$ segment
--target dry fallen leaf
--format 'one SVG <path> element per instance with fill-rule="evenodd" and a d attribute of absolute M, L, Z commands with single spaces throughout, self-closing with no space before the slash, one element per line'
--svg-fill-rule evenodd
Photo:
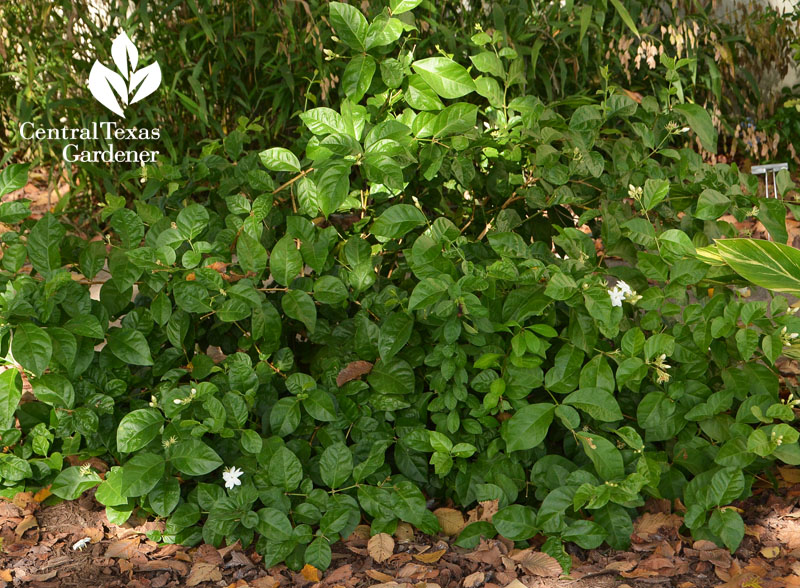
<path fill-rule="evenodd" d="M 336 382 L 338 387 L 342 387 L 345 383 L 370 373 L 374 365 L 368 361 L 358 360 L 350 363 L 339 372 Z"/>
<path fill-rule="evenodd" d="M 309 564 L 305 564 L 301 571 L 303 577 L 310 582 L 319 582 L 321 579 L 321 575 L 319 570 L 315 567 Z"/>
<path fill-rule="evenodd" d="M 203 582 L 219 582 L 222 578 L 222 573 L 217 565 L 205 562 L 198 562 L 193 565 L 190 573 L 186 581 L 186 586 L 195 586 Z"/>
<path fill-rule="evenodd" d="M 0 581 L 8 582 L 12 582 L 13 580 L 12 576 L 10 571 L 6 569 L 2 569 L 1 571 L 0 569 Z"/>
<path fill-rule="evenodd" d="M 24 510 L 33 500 L 33 493 L 28 491 L 29 492 L 19 492 L 15 494 L 12 500 L 13 504 L 19 508 Z"/>
<path fill-rule="evenodd" d="M 377 580 L 384 583 L 393 582 L 394 578 L 389 575 L 373 569 L 369 569 L 365 571 L 366 575 L 367 575 L 373 579 Z"/>
<path fill-rule="evenodd" d="M 519 581 L 520 580 L 515 579 L 505 586 L 504 588 L 528 588 L 526 585 Z"/>
<path fill-rule="evenodd" d="M 463 588 L 473 588 L 482 584 L 485 580 L 485 576 L 484 572 L 477 571 L 471 574 L 464 578 L 463 583 Z"/>
<path fill-rule="evenodd" d="M 32 515 L 27 515 L 17 526 L 15 532 L 17 537 L 21 537 L 26 531 L 38 526 L 38 522 L 36 518 Z"/>
<path fill-rule="evenodd" d="M 352 564 L 347 564 L 328 572 L 325 576 L 325 582 L 330 585 L 340 583 L 351 578 L 353 574 Z"/>
<path fill-rule="evenodd" d="M 467 523 L 470 523 L 480 521 L 484 521 L 491 522 L 493 516 L 499 509 L 499 500 L 491 500 L 487 501 L 480 501 L 479 506 L 467 512 L 468 518 Z"/>
<path fill-rule="evenodd" d="M 450 508 L 439 508 L 432 512 L 438 520 L 442 530 L 442 532 L 449 536 L 457 535 L 462 531 L 465 525 L 464 518 L 460 511 Z"/>
<path fill-rule="evenodd" d="M 394 536 L 399 543 L 407 543 L 414 540 L 414 532 L 413 528 L 410 524 L 403 522 L 398 523 Z M 367 534 L 367 538 L 370 536 Z"/>
<path fill-rule="evenodd" d="M 562 573 L 562 567 L 556 559 L 549 555 L 539 552 L 534 552 L 531 547 L 512 556 L 513 560 L 518 562 L 529 574 L 544 577 L 559 577 Z"/>
<path fill-rule="evenodd" d="M 777 557 L 780 553 L 780 547 L 776 546 L 770 547 L 765 547 L 760 550 L 762 556 L 768 559 L 772 559 Z"/>
<path fill-rule="evenodd" d="M 447 549 L 440 549 L 440 550 L 413 555 L 414 559 L 421 562 L 426 563 L 435 563 L 446 553 Z"/>
<path fill-rule="evenodd" d="M 662 528 L 669 528 L 678 529 L 683 523 L 683 519 L 680 515 L 660 513 L 645 513 L 634 522 L 634 532 L 642 539 L 646 541 L 650 540 L 652 535 L 658 534 Z"/>
<path fill-rule="evenodd" d="M 254 579 L 249 581 L 251 588 L 277 588 L 280 582 L 271 576 L 267 575 L 259 578 Z"/>
<path fill-rule="evenodd" d="M 624 560 L 622 561 L 618 561 L 610 562 L 604 569 L 608 570 L 612 570 L 620 572 L 625 571 L 630 571 L 638 565 L 638 561 Z"/>
<path fill-rule="evenodd" d="M 138 552 L 139 538 L 137 537 L 132 539 L 124 539 L 113 541 L 109 546 L 105 554 L 105 558 L 117 558 L 128 559 Z"/>
<path fill-rule="evenodd" d="M 103 530 L 95 527 L 84 527 L 80 533 L 85 537 L 89 537 L 92 544 L 98 543 L 103 540 L 104 536 Z"/>
<path fill-rule="evenodd" d="M 388 559 L 393 554 L 395 543 L 392 537 L 385 533 L 379 533 L 370 538 L 367 547 L 369 555 L 376 561 L 380 563 Z"/>

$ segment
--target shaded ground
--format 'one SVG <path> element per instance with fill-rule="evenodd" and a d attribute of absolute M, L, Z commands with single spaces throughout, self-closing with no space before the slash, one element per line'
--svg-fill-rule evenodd
<path fill-rule="evenodd" d="M 537 551 L 545 538 L 535 536 L 526 550 L 515 549 L 512 542 L 502 539 L 483 541 L 474 551 L 454 547 L 449 536 L 428 537 L 415 534 L 409 525 L 401 524 L 394 536 L 382 535 L 370 539 L 367 525 L 359 526 L 349 539 L 335 545 L 332 566 L 324 573 L 308 566 L 297 573 L 281 565 L 265 571 L 256 552 L 236 544 L 218 549 L 206 544 L 195 548 L 158 544 L 145 538 L 146 531 L 163 527 L 163 522 L 131 521 L 121 527 L 110 523 L 90 491 L 78 501 L 41 506 L 48 492 L 18 494 L 13 501 L 0 499 L 0 586 L 24 586 L 32 588 L 107 586 L 111 587 L 158 588 L 184 586 L 243 588 L 363 588 L 567 588 L 648 587 L 709 588 L 785 588 L 800 585 L 800 468 L 779 468 L 776 472 L 777 488 L 758 480 L 753 498 L 738 505 L 747 523 L 745 540 L 734 555 L 706 541 L 694 541 L 680 533 L 682 505 L 664 500 L 650 502 L 635 522 L 631 551 L 621 552 L 604 549 L 588 551 L 569 545 L 573 567 L 570 576 L 560 575 L 560 567 L 552 558 Z M 490 519 L 497 505 L 490 502 L 466 514 L 469 520 Z M 448 508 L 449 521 L 464 524 L 464 519 Z M 88 539 L 82 551 L 72 548 L 80 539 Z"/>

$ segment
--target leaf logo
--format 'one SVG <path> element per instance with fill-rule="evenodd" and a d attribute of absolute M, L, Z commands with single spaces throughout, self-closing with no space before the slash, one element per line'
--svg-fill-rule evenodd
<path fill-rule="evenodd" d="M 112 57 L 119 73 L 108 68 L 96 60 L 90 72 L 88 86 L 90 91 L 97 101 L 120 117 L 125 118 L 123 107 L 138 102 L 153 93 L 159 86 L 162 80 L 160 65 L 156 62 L 137 70 L 138 60 L 138 51 L 125 32 L 121 32 L 112 42 L 111 51 Z"/>

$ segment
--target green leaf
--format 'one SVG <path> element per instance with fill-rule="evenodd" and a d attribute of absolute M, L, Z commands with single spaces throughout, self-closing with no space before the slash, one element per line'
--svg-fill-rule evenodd
<path fill-rule="evenodd" d="M 595 549 L 599 547 L 606 538 L 608 534 L 600 525 L 593 521 L 583 520 L 579 520 L 572 523 L 567 530 L 562 535 L 562 540 L 574 542 L 583 549 Z"/>
<path fill-rule="evenodd" d="M 126 363 L 134 365 L 145 366 L 153 365 L 153 361 L 147 340 L 141 332 L 132 328 L 122 327 L 109 330 L 108 335 L 108 342 L 110 350 L 117 358 Z"/>
<path fill-rule="evenodd" d="M 417 110 L 426 111 L 438 111 L 445 107 L 436 93 L 419 74 L 415 74 L 407 77 L 407 89 L 404 98 L 408 105 Z"/>
<path fill-rule="evenodd" d="M 287 149 L 277 147 L 262 151 L 259 155 L 259 159 L 266 168 L 272 171 L 280 171 L 300 173 L 302 170 L 300 163 L 296 155 Z"/>
<path fill-rule="evenodd" d="M 74 407 L 75 394 L 72 383 L 66 378 L 57 374 L 49 373 L 32 380 L 31 384 L 35 395 L 38 400 L 54 407 L 60 408 L 71 409 Z"/>
<path fill-rule="evenodd" d="M 239 234 L 236 246 L 237 256 L 241 268 L 246 272 L 253 272 L 257 275 L 261 274 L 267 267 L 267 253 L 265 247 L 256 239 L 245 232 Z"/>
<path fill-rule="evenodd" d="M 307 393 L 308 395 L 303 401 L 303 406 L 312 418 L 318 421 L 331 422 L 337 420 L 336 410 L 333 399 L 327 391 L 319 389 L 315 389 Z"/>
<path fill-rule="evenodd" d="M 382 360 L 387 361 L 396 355 L 405 345 L 408 341 L 412 333 L 414 324 L 414 319 L 406 313 L 400 312 L 395 312 L 387 317 L 381 325 L 378 341 L 378 347 L 380 354 Z"/>
<path fill-rule="evenodd" d="M 478 521 L 469 524 L 462 530 L 454 544 L 465 549 L 474 549 L 480 542 L 481 538 L 485 538 L 489 539 L 495 536 L 496 532 L 495 528 L 491 523 L 484 521 Z"/>
<path fill-rule="evenodd" d="M 317 316 L 316 308 L 312 299 L 306 292 L 299 290 L 290 290 L 285 294 L 281 300 L 281 305 L 287 317 L 297 320 L 303 323 L 311 334 L 315 331 Z"/>
<path fill-rule="evenodd" d="M 368 29 L 368 22 L 362 13 L 354 7 L 340 2 L 329 2 L 329 12 L 331 24 L 335 33 L 342 41 L 353 49 L 362 52 L 366 50 L 366 41 Z"/>
<path fill-rule="evenodd" d="M 212 310 L 209 304 L 209 296 L 207 288 L 195 281 L 186 281 L 182 280 L 173 283 L 173 293 L 176 305 L 188 313 L 206 313 Z"/>
<path fill-rule="evenodd" d="M 415 379 L 413 370 L 407 362 L 398 358 L 394 358 L 387 361 L 381 360 L 375 363 L 367 379 L 368 383 L 378 394 L 395 395 L 409 394 L 415 391 Z"/>
<path fill-rule="evenodd" d="M 40 376 L 49 365 L 52 354 L 52 342 L 45 330 L 29 322 L 25 322 L 17 327 L 14 333 L 11 346 L 12 354 L 17 362 L 36 376 Z"/>
<path fill-rule="evenodd" d="M 292 537 L 292 526 L 286 514 L 272 507 L 267 507 L 258 510 L 259 521 L 257 528 L 258 532 L 269 540 L 278 542 L 289 541 Z"/>
<path fill-rule="evenodd" d="M 730 204 L 730 200 L 721 193 L 715 190 L 708 188 L 701 193 L 698 200 L 695 216 L 700 219 L 707 220 L 716 220 L 726 212 Z"/>
<path fill-rule="evenodd" d="M 142 496 L 150 492 L 163 477 L 166 465 L 163 457 L 152 453 L 142 452 L 136 454 L 124 464 L 122 476 L 122 491 L 124 496 L 131 497 L 135 497 Z"/>
<path fill-rule="evenodd" d="M 475 84 L 469 73 L 464 67 L 450 59 L 443 57 L 431 57 L 416 61 L 412 65 L 414 71 L 421 76 L 426 83 L 441 97 L 449 99 L 459 98 L 470 93 L 476 89 Z"/>
<path fill-rule="evenodd" d="M 339 209 L 346 200 L 350 189 L 349 177 L 350 173 L 350 165 L 346 162 L 333 160 L 322 168 L 315 175 L 314 179 L 317 190 L 316 195 L 319 208 L 326 218 L 332 213 Z"/>
<path fill-rule="evenodd" d="M 154 488 L 148 493 L 148 502 L 158 516 L 165 517 L 169 516 L 177 507 L 180 500 L 180 486 L 178 480 L 174 477 L 162 478 Z"/>
<path fill-rule="evenodd" d="M 383 212 L 379 218 L 372 225 L 371 231 L 375 236 L 387 239 L 396 239 L 402 237 L 410 231 L 426 223 L 425 215 L 416 207 L 408 204 L 398 204 L 392 206 Z"/>
<path fill-rule="evenodd" d="M 342 280 L 335 276 L 330 275 L 326 275 L 319 278 L 314 285 L 314 297 L 320 302 L 324 304 L 335 305 L 345 301 L 349 298 L 349 293 Z"/>
<path fill-rule="evenodd" d="M 594 419 L 605 422 L 611 422 L 619 420 L 623 418 L 618 402 L 608 390 L 600 388 L 594 387 L 592 388 L 582 388 L 571 393 L 563 400 L 564 404 L 573 406 L 587 413 Z"/>
<path fill-rule="evenodd" d="M 584 357 L 584 353 L 579 349 L 570 344 L 566 344 L 561 347 L 556 355 L 554 366 L 545 374 L 545 387 L 552 392 L 560 394 L 565 394 L 570 392 L 575 389 L 579 381 L 580 375 L 580 370 Z"/>
<path fill-rule="evenodd" d="M 303 468 L 298 458 L 291 450 L 282 445 L 271 457 L 268 468 L 269 479 L 275 485 L 287 492 L 291 492 L 295 490 L 302 480 L 303 474 Z"/>
<path fill-rule="evenodd" d="M 321 107 L 312 109 L 300 114 L 300 118 L 314 135 L 325 135 L 333 133 L 339 133 L 346 134 L 347 130 L 343 118 L 338 112 L 326 107 Z"/>
<path fill-rule="evenodd" d="M 786 225 L 787 215 L 786 206 L 783 201 L 778 199 L 766 198 L 759 200 L 757 217 L 764 225 L 774 242 L 786 244 L 788 239 L 788 234 Z"/>
<path fill-rule="evenodd" d="M 22 391 L 22 381 L 18 369 L 8 369 L 0 374 L 0 430 L 10 429 L 14 424 L 14 414 L 18 406 Z"/>
<path fill-rule="evenodd" d="M 275 243 L 270 256 L 270 271 L 275 281 L 284 286 L 289 284 L 303 269 L 303 264 L 302 255 L 296 246 L 293 237 L 286 235 Z"/>
<path fill-rule="evenodd" d="M 689 125 L 699 138 L 704 149 L 712 153 L 717 153 L 717 132 L 713 125 L 711 118 L 707 111 L 697 104 L 686 103 L 673 105 L 673 109 L 683 115 Z M 619 0 L 612 0 L 612 3 L 619 4 Z"/>
<path fill-rule="evenodd" d="M 630 539 L 633 532 L 633 524 L 629 514 L 621 505 L 610 503 L 603 507 L 593 511 L 594 520 L 608 533 L 607 542 L 613 549 L 623 550 L 627 549 L 630 544 Z"/>
<path fill-rule="evenodd" d="M 205 207 L 199 204 L 191 204 L 179 212 L 176 221 L 179 232 L 184 239 L 193 240 L 203 232 L 207 226 L 209 221 L 209 214 Z"/>
<path fill-rule="evenodd" d="M 189 475 L 196 476 L 206 475 L 224 464 L 219 456 L 213 449 L 203 442 L 198 439 L 192 438 L 187 438 L 178 441 L 171 449 L 169 453 L 169 460 L 179 472 Z"/>
<path fill-rule="evenodd" d="M 661 180 L 647 179 L 644 186 L 642 202 L 646 211 L 649 211 L 662 202 L 669 195 L 670 182 L 667 180 Z"/>
<path fill-rule="evenodd" d="M 329 541 L 324 537 L 316 537 L 306 548 L 304 557 L 306 563 L 320 570 L 326 570 L 330 565 L 332 558 L 332 554 Z"/>
<path fill-rule="evenodd" d="M 587 456 L 591 459 L 598 474 L 605 480 L 614 480 L 624 477 L 624 467 L 622 455 L 613 443 L 598 435 L 583 432 L 579 432 L 577 436 L 581 443 Z"/>
<path fill-rule="evenodd" d="M 427 277 L 418 282 L 414 288 L 408 301 L 408 311 L 426 308 L 434 304 L 443 298 L 447 292 L 448 288 L 447 283 L 436 278 Z"/>
<path fill-rule="evenodd" d="M 381 47 L 392 44 L 402 35 L 404 24 L 401 20 L 389 17 L 384 14 L 380 14 L 370 25 L 367 33 L 366 42 L 367 50 L 377 47 Z"/>
<path fill-rule="evenodd" d="M 22 188 L 27 184 L 28 176 L 28 170 L 32 164 L 10 164 L 0 174 L 0 197 L 18 189 Z"/>
<path fill-rule="evenodd" d="M 423 0 L 390 0 L 390 7 L 392 14 L 397 15 L 412 10 L 418 6 Z"/>
<path fill-rule="evenodd" d="M 520 505 L 511 505 L 499 510 L 492 518 L 492 523 L 499 534 L 513 541 L 523 541 L 537 534 L 539 529 L 536 526 L 536 515 L 534 511 L 531 507 Z"/>
<path fill-rule="evenodd" d="M 74 334 L 95 339 L 104 339 L 105 335 L 102 327 L 98 319 L 93 315 L 84 315 L 75 317 L 64 323 L 63 327 Z"/>
<path fill-rule="evenodd" d="M 340 488 L 352 474 L 353 470 L 353 458 L 350 449 L 343 443 L 335 443 L 324 450 L 320 459 L 320 475 L 323 481 L 329 488 L 334 489 Z"/>
<path fill-rule="evenodd" d="M 0 475 L 6 483 L 20 481 L 33 476 L 33 472 L 29 462 L 13 454 L 0 454 Z"/>
<path fill-rule="evenodd" d="M 638 30 L 630 14 L 620 0 L 611 0 L 612 4 L 627 27 L 635 34 L 637 38 L 640 37 Z"/>
<path fill-rule="evenodd" d="M 75 500 L 85 491 L 97 486 L 102 480 L 95 471 L 90 471 L 84 474 L 79 466 L 73 466 L 64 470 L 55 478 L 50 489 L 53 494 L 66 500 Z"/>
<path fill-rule="evenodd" d="M 501 59 L 494 52 L 488 51 L 483 51 L 476 55 L 470 56 L 470 59 L 475 67 L 480 71 L 486 73 L 490 73 L 499 78 L 504 78 L 505 74 Z"/>
<path fill-rule="evenodd" d="M 98 502 L 106 506 L 118 506 L 127 504 L 129 498 L 124 494 L 122 477 L 123 473 L 123 469 L 119 466 L 115 466 L 105 475 L 105 479 L 98 487 L 95 496 Z"/>
<path fill-rule="evenodd" d="M 152 408 L 145 408 L 132 411 L 125 415 L 120 421 L 116 435 L 118 451 L 128 453 L 137 451 L 147 445 L 160 434 L 164 423 L 163 415 L 159 410 Z"/>
<path fill-rule="evenodd" d="M 709 520 L 709 529 L 722 540 L 731 553 L 735 552 L 744 537 L 745 531 L 745 526 L 741 517 L 735 510 L 729 509 L 721 510 L 717 508 L 712 514 Z"/>
<path fill-rule="evenodd" d="M 355 103 L 359 103 L 369 88 L 376 70 L 377 65 L 373 57 L 366 55 L 359 55 L 350 60 L 342 76 L 342 87 L 345 91 L 345 95 Z"/>
<path fill-rule="evenodd" d="M 554 417 L 555 405 L 550 403 L 541 403 L 523 406 L 508 420 L 502 431 L 502 435 L 505 440 L 508 451 L 514 451 L 531 449 L 539 445 L 545 438 Z"/>

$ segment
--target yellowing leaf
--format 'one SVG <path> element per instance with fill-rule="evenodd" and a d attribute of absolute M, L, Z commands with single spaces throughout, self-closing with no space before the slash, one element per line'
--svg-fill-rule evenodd
<path fill-rule="evenodd" d="M 779 546 L 773 546 L 769 547 L 765 547 L 760 550 L 761 555 L 767 559 L 771 559 L 775 558 L 779 555 L 781 550 Z"/>
<path fill-rule="evenodd" d="M 777 467 L 780 473 L 783 480 L 793 484 L 800 483 L 800 468 L 782 467 Z"/>
<path fill-rule="evenodd" d="M 321 579 L 321 575 L 319 570 L 315 567 L 309 564 L 305 564 L 301 571 L 303 577 L 310 582 L 319 582 Z"/>
<path fill-rule="evenodd" d="M 435 563 L 446 553 L 447 549 L 443 549 L 435 551 L 422 553 L 414 555 L 413 558 L 423 563 Z"/>
<path fill-rule="evenodd" d="M 50 490 L 51 485 L 47 485 L 49 486 L 43 488 L 34 494 L 34 501 L 40 503 L 47 499 L 52 494 Z"/>
<path fill-rule="evenodd" d="M 380 563 L 387 560 L 393 553 L 395 545 L 394 539 L 389 535 L 385 533 L 379 533 L 370 538 L 367 547 L 369 555 L 376 561 Z"/>

